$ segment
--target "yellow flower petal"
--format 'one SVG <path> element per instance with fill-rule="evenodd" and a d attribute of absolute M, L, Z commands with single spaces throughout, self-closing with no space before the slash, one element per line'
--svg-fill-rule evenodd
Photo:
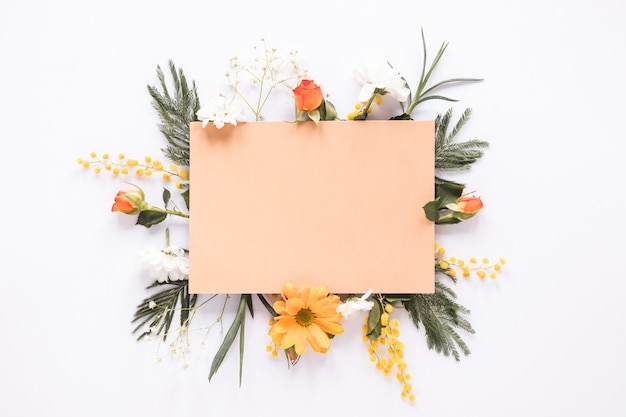
<path fill-rule="evenodd" d="M 281 292 L 281 294 L 284 300 L 295 297 L 297 297 L 299 294 L 297 290 L 292 284 L 288 283 L 289 284 L 285 284 Z"/>
<path fill-rule="evenodd" d="M 323 331 L 314 323 L 307 327 L 307 339 L 313 350 L 317 352 L 324 353 L 330 348 L 330 340 L 327 334 Z"/>
<path fill-rule="evenodd" d="M 282 341 L 282 346 L 285 350 L 294 345 L 297 355 L 302 355 L 306 351 L 307 333 L 307 328 L 296 324 L 294 324 L 289 328 Z"/>
<path fill-rule="evenodd" d="M 343 315 L 335 311 L 342 301 L 335 295 L 330 295 L 327 287 L 323 285 L 311 288 L 302 285 L 297 289 L 291 284 L 286 284 L 281 291 L 284 300 L 274 302 L 274 308 L 278 316 L 274 318 L 272 326 L 268 333 L 272 338 L 273 343 L 285 349 L 294 349 L 297 355 L 303 354 L 307 347 L 307 343 L 317 352 L 326 352 L 330 346 L 330 340 L 329 335 L 336 335 L 343 332 L 343 328 L 338 322 L 343 319 Z M 305 315 L 303 310 L 307 310 Z"/>
<path fill-rule="evenodd" d="M 344 330 L 342 325 L 336 322 L 319 318 L 315 318 L 313 323 L 320 327 L 323 331 L 329 334 L 336 335 L 343 333 Z"/>
<path fill-rule="evenodd" d="M 298 298 L 292 298 L 286 301 L 286 306 L 285 310 L 287 314 L 291 315 L 295 315 L 301 310 L 305 308 L 305 304 L 302 299 Z"/>
<path fill-rule="evenodd" d="M 285 301 L 281 301 L 276 301 L 273 305 L 273 307 L 277 314 L 280 315 L 286 314 L 286 305 Z"/>

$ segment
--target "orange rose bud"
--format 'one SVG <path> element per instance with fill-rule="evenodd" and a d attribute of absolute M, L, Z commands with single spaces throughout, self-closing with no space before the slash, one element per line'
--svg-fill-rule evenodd
<path fill-rule="evenodd" d="M 137 188 L 137 190 L 131 190 L 119 191 L 114 199 L 115 201 L 111 209 L 112 212 L 121 212 L 127 214 L 137 214 L 142 211 L 142 210 L 146 204 L 144 200 L 144 194 L 141 189 Z"/>
<path fill-rule="evenodd" d="M 300 83 L 293 91 L 295 97 L 297 109 L 299 112 L 306 111 L 312 111 L 319 108 L 323 101 L 323 95 L 320 87 L 313 82 L 315 81 L 303 79 Z"/>
<path fill-rule="evenodd" d="M 473 213 L 477 212 L 483 208 L 483 203 L 479 197 L 471 196 L 462 197 L 457 200 L 456 204 L 459 210 L 464 213 Z"/>

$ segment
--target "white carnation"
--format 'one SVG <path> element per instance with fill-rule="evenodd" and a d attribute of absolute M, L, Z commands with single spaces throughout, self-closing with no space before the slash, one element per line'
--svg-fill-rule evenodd
<path fill-rule="evenodd" d="M 361 298 L 353 297 L 349 298 L 335 310 L 340 313 L 345 317 L 346 317 L 359 311 L 367 311 L 371 310 L 374 304 L 372 301 L 367 301 L 371 294 L 372 290 L 370 289 L 367 293 L 360 297 Z"/>
<path fill-rule="evenodd" d="M 177 246 L 168 246 L 165 250 L 149 249 L 143 250 L 140 256 L 140 263 L 141 267 L 147 270 L 150 276 L 160 282 L 164 282 L 168 280 L 173 281 L 177 281 L 187 279 L 189 274 L 189 259 L 183 249 Z"/>
<path fill-rule="evenodd" d="M 387 63 L 383 61 L 365 63 L 356 70 L 356 78 L 362 85 L 359 95 L 358 100 L 365 103 L 377 89 L 385 94 L 389 94 L 395 99 L 400 102 L 406 101 L 410 93 L 409 89 L 399 73 Z"/>

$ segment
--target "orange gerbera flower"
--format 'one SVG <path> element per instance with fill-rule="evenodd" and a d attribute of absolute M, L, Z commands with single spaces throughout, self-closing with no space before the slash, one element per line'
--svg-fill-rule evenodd
<path fill-rule="evenodd" d="M 298 289 L 291 284 L 286 284 L 281 293 L 283 300 L 274 303 L 274 309 L 278 315 L 274 319 L 274 323 L 269 332 L 275 345 L 287 349 L 294 347 L 297 355 L 301 355 L 305 352 L 308 342 L 314 351 L 324 353 L 330 348 L 330 335 L 337 335 L 343 332 L 343 327 L 338 323 L 344 316 L 336 311 L 341 302 L 338 296 L 329 294 L 328 288 L 323 285 L 312 288 L 302 286 Z"/>

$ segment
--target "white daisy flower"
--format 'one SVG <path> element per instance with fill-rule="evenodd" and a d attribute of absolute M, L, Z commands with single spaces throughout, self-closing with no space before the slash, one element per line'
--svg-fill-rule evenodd
<path fill-rule="evenodd" d="M 362 102 L 368 101 L 376 89 L 383 92 L 383 94 L 388 94 L 398 101 L 402 102 L 406 101 L 411 91 L 406 86 L 404 81 L 399 73 L 387 63 L 382 61 L 364 63 L 356 71 L 356 79 L 363 85 L 358 96 L 358 100 Z"/>

